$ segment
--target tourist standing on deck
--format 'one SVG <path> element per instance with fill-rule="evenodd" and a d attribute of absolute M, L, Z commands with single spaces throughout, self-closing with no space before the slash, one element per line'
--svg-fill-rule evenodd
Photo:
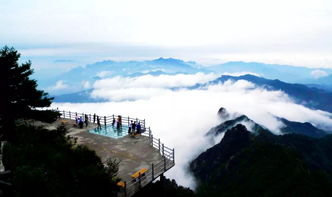
<path fill-rule="evenodd" d="M 116 128 L 119 129 L 121 129 L 119 128 L 123 125 L 121 125 L 122 123 L 122 119 L 120 115 L 119 115 L 117 119 L 117 124 Z"/>
<path fill-rule="evenodd" d="M 75 119 L 76 125 L 78 122 L 78 116 L 76 114 Z"/>
<path fill-rule="evenodd" d="M 83 123 L 84 125 L 83 121 L 83 118 L 84 117 L 80 116 L 79 121 L 79 128 L 83 128 Z"/>
<path fill-rule="evenodd" d="M 141 125 L 139 121 L 136 127 L 137 127 L 137 134 L 140 134 L 141 132 Z"/>
<path fill-rule="evenodd" d="M 128 133 L 131 134 L 132 132 L 132 122 L 134 121 L 129 122 L 131 123 L 128 122 Z"/>
<path fill-rule="evenodd" d="M 93 119 L 93 123 L 95 123 L 96 119 L 96 114 L 94 112 Z"/>
<path fill-rule="evenodd" d="M 101 128 L 100 119 L 98 115 L 97 117 L 97 127 L 100 128 Z"/>
<path fill-rule="evenodd" d="M 57 106 L 56 112 L 57 110 L 58 114 L 57 118 L 60 119 L 61 118 L 61 114 Z"/>
<path fill-rule="evenodd" d="M 134 121 L 133 123 L 133 120 L 131 125 L 133 126 L 131 126 L 132 132 L 133 133 L 135 133 L 136 126 L 136 122 Z"/>
<path fill-rule="evenodd" d="M 87 128 L 88 125 L 88 116 L 89 115 L 85 114 L 85 120 L 84 120 Z"/>
<path fill-rule="evenodd" d="M 112 125 L 114 128 L 115 120 L 114 115 L 113 114 Z"/>

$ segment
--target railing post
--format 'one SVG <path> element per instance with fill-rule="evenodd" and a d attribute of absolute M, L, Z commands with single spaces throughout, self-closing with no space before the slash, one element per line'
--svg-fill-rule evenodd
<path fill-rule="evenodd" d="M 139 181 L 139 188 L 141 188 L 141 173 L 139 171 L 139 177 L 138 175 Z"/>
<path fill-rule="evenodd" d="M 164 173 L 166 170 L 166 158 L 167 157 L 163 156 L 164 160 Z"/>
<path fill-rule="evenodd" d="M 175 164 L 175 149 L 173 147 L 173 155 L 172 153 L 173 159 L 173 164 Z"/>
<path fill-rule="evenodd" d="M 151 137 L 151 146 L 154 147 L 153 139 L 154 139 L 152 134 Z"/>
<path fill-rule="evenodd" d="M 106 127 L 106 116 L 104 116 L 104 124 Z"/>
<path fill-rule="evenodd" d="M 150 129 L 150 126 L 149 128 L 149 134 L 151 137 L 150 136 L 151 143 L 152 148 L 153 146 L 153 135 Z"/>
<path fill-rule="evenodd" d="M 91 115 L 90 113 L 89 116 L 89 121 L 92 122 Z"/>
<path fill-rule="evenodd" d="M 164 156 L 164 144 L 162 144 L 162 156 Z"/>
<path fill-rule="evenodd" d="M 151 131 L 149 126 L 149 138 L 151 138 Z"/>
<path fill-rule="evenodd" d="M 71 112 L 69 110 L 69 119 L 71 119 Z"/>
<path fill-rule="evenodd" d="M 152 182 L 154 179 L 154 164 L 152 162 Z"/>
<path fill-rule="evenodd" d="M 160 137 L 158 140 L 158 149 L 160 153 Z"/>
<path fill-rule="evenodd" d="M 63 113 L 65 119 L 65 111 L 63 109 Z"/>

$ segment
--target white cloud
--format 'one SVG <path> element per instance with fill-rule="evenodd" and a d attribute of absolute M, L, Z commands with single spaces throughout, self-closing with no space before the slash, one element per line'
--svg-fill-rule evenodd
<path fill-rule="evenodd" d="M 3 26 L 8 26 L 8 33 L 3 33 L 7 38 L 10 34 L 17 35 L 25 35 L 30 38 L 47 40 L 47 34 L 53 39 L 61 42 L 126 42 L 145 43 L 163 45 L 180 45 L 227 44 L 254 43 L 258 41 L 266 42 L 274 38 L 283 43 L 300 39 L 311 38 L 323 33 L 327 34 L 331 17 L 331 3 L 327 0 L 308 0 L 304 1 L 298 0 L 289 1 L 285 0 L 274 0 L 267 2 L 259 0 L 253 0 L 249 2 L 245 0 L 228 1 L 224 0 L 184 0 L 180 1 L 172 0 L 165 2 L 158 0 L 142 0 L 138 2 L 128 0 L 118 1 L 110 0 L 84 1 L 74 0 L 69 3 L 65 0 L 59 0 L 56 4 L 49 1 L 29 0 L 24 4 L 17 0 L 4 4 L 2 15 L 5 16 Z M 14 9 L 15 17 L 11 15 Z M 172 16 L 168 13 L 172 9 Z M 23 29 L 27 31 L 19 31 Z"/>
<path fill-rule="evenodd" d="M 137 77 L 124 77 L 118 76 L 111 78 L 104 79 L 96 81 L 93 85 L 94 89 L 92 93 L 92 97 L 96 98 L 100 98 L 107 99 L 114 101 L 128 100 L 145 99 L 150 98 L 153 96 L 161 95 L 163 93 L 170 91 L 169 88 L 187 87 L 192 86 L 198 83 L 205 83 L 214 79 L 220 75 L 213 74 L 209 74 L 197 73 L 195 74 L 188 74 L 166 75 L 155 76 L 149 75 L 145 75 Z"/>
<path fill-rule="evenodd" d="M 91 87 L 91 85 L 89 81 L 82 81 L 81 83 L 83 88 L 86 89 L 92 88 Z"/>
<path fill-rule="evenodd" d="M 69 87 L 68 84 L 67 84 L 62 80 L 58 80 L 54 86 L 48 89 L 55 91 L 60 90 L 61 90 L 65 89 Z"/>
<path fill-rule="evenodd" d="M 319 70 L 313 70 L 311 73 L 312 77 L 316 79 L 323 77 L 328 76 L 328 73 L 326 71 L 322 70 L 317 69 Z"/>
<path fill-rule="evenodd" d="M 102 88 L 94 90 L 93 91 L 91 95 L 92 98 L 99 98 L 114 101 L 135 100 L 144 99 L 148 99 L 155 96 L 162 95 L 166 93 L 171 91 L 171 90 L 160 88 L 132 88 L 112 89 L 107 89 Z"/>
<path fill-rule="evenodd" d="M 0 32 L 1 41 L 5 44 L 19 45 L 28 41 L 34 45 L 38 43 L 45 44 L 52 40 L 52 44 L 57 43 L 96 43 L 125 45 L 129 43 L 142 46 L 155 46 L 163 51 L 165 47 L 173 47 L 172 50 L 177 50 L 177 47 L 188 47 L 182 52 L 195 57 L 210 59 L 216 58 L 222 60 L 226 59 L 252 61 L 277 62 L 290 63 L 299 65 L 306 64 L 331 67 L 332 58 L 331 53 L 331 30 L 332 6 L 330 0 L 271 0 L 267 1 L 257 0 L 236 0 L 232 1 L 224 0 L 170 0 L 166 2 L 159 0 L 142 0 L 138 1 L 126 0 L 119 1 L 111 0 L 86 1 L 74 0 L 69 2 L 65 0 L 51 1 L 27 0 L 23 3 L 18 0 L 6 1 L 1 3 L 1 18 L 0 29 L 7 29 Z M 136 56 L 151 56 L 151 53 L 144 53 L 136 48 Z M 113 50 L 125 54 L 123 49 Z M 45 52 L 45 48 L 37 53 L 39 55 Z M 70 51 L 60 50 L 64 55 Z M 51 49 L 47 54 L 54 54 Z M 192 47 L 196 51 L 193 56 Z M 160 54 L 164 57 L 168 54 Z"/>
<path fill-rule="evenodd" d="M 145 70 L 141 72 L 144 74 L 146 74 L 150 72 L 166 72 L 166 69 L 151 69 L 149 70 Z"/>
<path fill-rule="evenodd" d="M 231 73 L 227 72 L 223 72 L 225 73 L 222 73 L 222 75 L 235 76 L 236 76 L 251 75 L 259 77 L 262 77 L 262 75 L 257 73 L 249 72 L 235 72 Z"/>
<path fill-rule="evenodd" d="M 280 91 L 268 91 L 257 87 L 253 84 L 243 80 L 235 82 L 229 81 L 222 84 L 211 85 L 203 89 L 188 90 L 184 89 L 173 91 L 168 90 L 155 93 L 149 93 L 156 91 L 154 88 L 164 89 L 159 87 L 170 87 L 175 86 L 171 83 L 157 83 L 166 76 L 160 76 L 160 78 L 152 78 L 151 84 L 147 84 L 151 89 L 147 88 L 139 91 L 143 94 L 150 95 L 148 99 L 142 100 L 116 102 L 72 104 L 68 103 L 64 104 L 54 103 L 53 106 L 62 109 L 87 113 L 96 113 L 101 115 L 120 114 L 136 117 L 145 118 L 149 127 L 150 125 L 154 135 L 161 138 L 165 145 L 175 148 L 176 158 L 176 165 L 166 175 L 172 178 L 175 178 L 178 183 L 182 185 L 194 187 L 194 180 L 187 172 L 186 168 L 189 162 L 199 154 L 215 143 L 204 136 L 210 128 L 220 123 L 217 112 L 220 107 L 224 107 L 231 112 L 235 112 L 247 115 L 251 119 L 279 135 L 282 124 L 274 116 L 284 117 L 292 121 L 306 122 L 310 122 L 322 128 L 332 128 L 331 114 L 322 111 L 309 109 L 293 102 L 287 95 Z M 146 84 L 144 80 L 132 79 L 124 79 L 118 78 L 128 83 L 122 84 L 122 83 L 110 85 L 114 92 L 118 86 L 121 92 L 121 84 L 129 90 L 142 87 Z M 104 91 L 105 97 L 109 97 L 108 93 Z M 116 95 L 127 94 L 122 92 Z M 102 97 L 103 92 L 98 93 Z"/>
<path fill-rule="evenodd" d="M 112 72 L 110 71 L 102 71 L 98 73 L 97 72 L 96 76 L 102 78 L 108 77 L 111 76 Z"/>
<path fill-rule="evenodd" d="M 122 77 L 118 76 L 113 78 L 102 79 L 94 83 L 94 88 L 98 88 L 103 87 L 111 89 L 128 88 L 164 88 L 185 87 L 192 86 L 198 83 L 204 83 L 212 80 L 218 77 L 220 75 L 214 74 L 195 73 L 197 74 L 188 74 L 166 75 L 161 75 L 157 76 L 149 75 L 145 75 L 137 77 Z"/>

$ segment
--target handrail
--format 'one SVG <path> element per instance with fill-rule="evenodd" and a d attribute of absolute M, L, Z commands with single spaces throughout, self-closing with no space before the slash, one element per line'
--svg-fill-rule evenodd
<path fill-rule="evenodd" d="M 167 152 L 167 150 L 169 151 L 173 151 L 174 153 L 174 149 L 172 149 L 166 146 L 158 139 L 154 137 L 153 136 L 150 128 L 147 129 L 146 126 L 145 119 L 132 118 L 128 116 L 128 117 L 121 116 L 121 123 L 124 125 L 128 125 L 129 122 L 132 121 L 142 122 L 142 131 L 143 131 L 142 135 L 149 137 L 150 141 L 152 142 L 151 144 L 154 148 L 158 149 L 161 154 L 163 155 L 165 154 L 161 151 Z M 61 114 L 60 117 L 65 118 L 76 120 L 75 119 L 76 116 L 82 116 L 84 119 L 86 114 L 87 115 L 90 122 L 93 122 L 93 114 L 87 114 L 62 110 L 55 110 L 57 111 Z M 113 121 L 113 117 L 115 120 L 119 115 L 106 116 L 102 116 L 98 115 L 95 114 L 95 120 L 94 122 L 98 122 L 97 121 L 98 116 L 101 120 L 99 121 L 105 125 L 112 125 Z M 174 161 L 174 158 L 167 155 L 167 159 Z M 146 134 L 145 132 L 146 130 L 150 131 Z M 162 147 L 164 147 L 163 151 Z"/>
<path fill-rule="evenodd" d="M 141 119 L 121 116 L 121 124 L 131 126 L 128 124 L 132 121 L 141 122 L 142 136 L 148 137 L 149 144 L 154 148 L 158 150 L 159 154 L 162 156 L 163 160 L 157 163 L 152 163 L 151 168 L 146 171 L 144 176 L 139 175 L 138 180 L 133 182 L 132 180 L 128 180 L 124 181 L 125 188 L 124 189 L 125 196 L 129 196 L 129 197 L 133 195 L 143 187 L 157 178 L 162 174 L 171 168 L 175 165 L 175 152 L 174 148 L 170 148 L 166 146 L 161 142 L 160 138 L 155 138 L 152 134 L 151 129 L 146 127 L 145 119 Z M 84 119 L 86 114 L 87 115 L 89 122 L 97 123 L 97 117 L 101 118 L 100 119 L 100 124 L 106 125 L 112 125 L 113 121 L 120 115 L 104 116 L 100 116 L 95 114 L 95 121 L 93 121 L 94 118 L 92 114 L 87 114 L 81 113 L 61 110 L 55 110 L 61 114 L 60 117 L 75 120 L 75 116 L 82 116 Z"/>
<path fill-rule="evenodd" d="M 78 116 L 82 116 L 84 119 L 86 114 L 87 115 L 89 120 L 89 122 L 93 122 L 96 123 L 98 118 L 100 119 L 100 124 L 105 125 L 112 125 L 114 119 L 115 122 L 119 116 L 121 116 L 121 124 L 130 126 L 129 125 L 131 122 L 132 121 L 140 122 L 142 131 L 144 131 L 146 130 L 146 126 L 145 119 L 141 119 L 129 117 L 130 116 L 124 117 L 126 116 L 117 115 L 113 114 L 112 116 L 102 116 L 95 114 L 89 114 L 74 112 L 62 110 L 54 110 L 57 111 L 61 114 L 60 117 L 75 120 L 75 117 Z"/>
<path fill-rule="evenodd" d="M 131 181 L 125 181 L 126 188 L 125 188 L 127 197 L 128 196 L 131 196 L 143 187 L 157 178 L 162 174 L 169 169 L 174 166 L 174 163 L 172 162 L 167 161 L 167 160 L 165 157 L 162 161 L 155 164 L 151 164 L 151 169 L 149 169 L 146 171 L 144 177 L 143 175 L 139 175 L 138 180 L 134 179 Z"/>

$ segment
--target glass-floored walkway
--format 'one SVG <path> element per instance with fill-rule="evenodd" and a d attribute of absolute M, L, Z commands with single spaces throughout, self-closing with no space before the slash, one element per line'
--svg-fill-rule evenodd
<path fill-rule="evenodd" d="M 123 126 L 118 129 L 115 126 L 109 125 L 105 126 L 102 126 L 98 128 L 90 129 L 89 132 L 92 133 L 108 137 L 115 138 L 115 139 L 123 137 L 127 135 L 128 135 L 128 126 L 123 125 Z"/>

